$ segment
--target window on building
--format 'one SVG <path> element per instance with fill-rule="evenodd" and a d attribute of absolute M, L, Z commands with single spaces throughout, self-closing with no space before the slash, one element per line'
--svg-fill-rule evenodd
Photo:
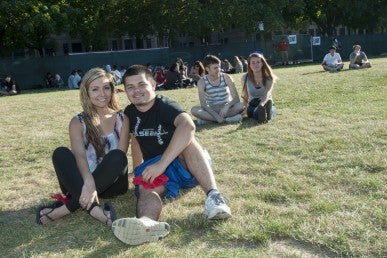
<path fill-rule="evenodd" d="M 82 52 L 82 43 L 72 43 L 71 45 L 72 51 L 73 53 L 77 53 Z"/>
<path fill-rule="evenodd" d="M 309 31 L 309 35 L 314 36 L 315 35 L 315 31 L 316 30 L 312 29 L 307 30 Z"/>
<path fill-rule="evenodd" d="M 340 28 L 339 31 L 339 35 L 346 35 L 346 30 L 343 26 L 343 28 Z"/>
<path fill-rule="evenodd" d="M 114 50 L 118 50 L 118 41 L 116 40 L 112 40 L 111 44 L 112 42 L 112 48 L 110 49 Z"/>
<path fill-rule="evenodd" d="M 63 52 L 66 56 L 69 52 L 69 47 L 68 43 L 63 43 Z"/>
<path fill-rule="evenodd" d="M 143 49 L 144 47 L 144 43 L 142 38 L 136 38 L 136 48 L 139 49 Z"/>
<path fill-rule="evenodd" d="M 146 47 L 148 48 L 152 48 L 152 43 L 151 39 L 147 38 L 146 41 Z"/>
<path fill-rule="evenodd" d="M 191 47 L 192 47 L 196 44 L 194 42 L 190 42 L 187 44 Z"/>
<path fill-rule="evenodd" d="M 55 56 L 55 50 L 52 48 L 45 48 L 44 51 L 45 51 L 45 55 L 48 56 Z"/>
<path fill-rule="evenodd" d="M 125 50 L 133 49 L 133 43 L 132 39 L 125 39 L 124 42 L 124 46 Z"/>

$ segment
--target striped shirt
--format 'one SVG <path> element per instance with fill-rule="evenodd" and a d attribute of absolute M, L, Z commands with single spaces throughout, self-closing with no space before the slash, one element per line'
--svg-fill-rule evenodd
<path fill-rule="evenodd" d="M 218 105 L 223 105 L 227 104 L 230 100 L 230 91 L 225 81 L 224 74 L 220 72 L 220 83 L 217 85 L 212 85 L 209 80 L 207 74 L 203 77 L 205 85 L 205 95 L 206 101 L 209 106 Z"/>

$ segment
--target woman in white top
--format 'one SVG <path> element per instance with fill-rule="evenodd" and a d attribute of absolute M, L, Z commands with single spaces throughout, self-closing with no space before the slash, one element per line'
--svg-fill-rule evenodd
<path fill-rule="evenodd" d="M 84 75 L 80 87 L 80 97 L 83 111 L 71 119 L 69 127 L 71 150 L 65 147 L 60 147 L 55 150 L 52 157 L 53 163 L 62 193 L 56 195 L 57 201 L 50 205 L 39 207 L 36 214 L 36 223 L 41 224 L 47 224 L 81 208 L 85 209 L 92 217 L 110 226 L 115 218 L 114 208 L 109 203 L 105 203 L 104 208 L 99 208 L 99 197 L 106 198 L 124 194 L 128 188 L 127 153 L 129 142 L 128 120 L 121 110 L 115 95 L 113 79 L 111 74 L 99 68 L 93 68 Z"/>

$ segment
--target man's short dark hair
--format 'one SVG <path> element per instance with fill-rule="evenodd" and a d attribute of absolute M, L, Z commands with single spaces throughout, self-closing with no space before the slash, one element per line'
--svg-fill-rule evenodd
<path fill-rule="evenodd" d="M 149 69 L 145 66 L 141 65 L 133 65 L 129 67 L 124 74 L 122 80 L 125 85 L 125 80 L 127 77 L 136 75 L 145 74 L 145 75 L 148 80 L 153 80 L 153 75 Z"/>
<path fill-rule="evenodd" d="M 336 50 L 336 47 L 335 46 L 331 46 L 330 45 L 329 50 L 333 49 Z"/>
<path fill-rule="evenodd" d="M 220 64 L 221 62 L 221 60 L 217 57 L 213 55 L 208 55 L 204 57 L 203 61 L 203 65 L 206 67 L 208 67 L 213 64 Z"/>

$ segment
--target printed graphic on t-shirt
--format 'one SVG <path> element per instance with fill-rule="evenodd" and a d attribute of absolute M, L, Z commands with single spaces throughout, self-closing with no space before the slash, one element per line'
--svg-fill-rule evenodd
<path fill-rule="evenodd" d="M 139 131 L 140 122 L 141 124 L 141 119 L 140 117 L 136 117 L 136 123 L 134 129 L 134 136 L 137 137 L 156 137 L 159 145 L 163 145 L 164 143 L 162 136 L 168 134 L 168 131 L 165 131 L 160 123 L 158 126 L 156 131 L 154 128 L 144 128 L 140 130 Z"/>

